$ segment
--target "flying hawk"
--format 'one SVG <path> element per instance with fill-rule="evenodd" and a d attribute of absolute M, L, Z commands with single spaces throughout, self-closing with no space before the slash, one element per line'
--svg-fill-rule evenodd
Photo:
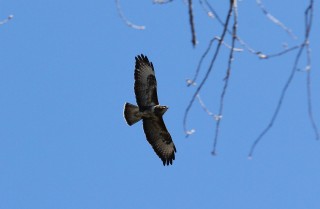
<path fill-rule="evenodd" d="M 135 79 L 134 89 L 138 106 L 129 103 L 125 103 L 124 108 L 124 117 L 128 125 L 132 125 L 141 120 L 142 119 L 143 123 L 143 127 L 146 137 L 148 141 L 151 145 L 155 152 L 163 162 L 163 165 L 167 165 L 172 164 L 172 162 L 175 158 L 176 149 L 170 134 L 167 129 L 163 120 L 162 115 L 167 111 L 168 107 L 166 106 L 159 105 L 157 94 L 157 82 L 155 76 L 154 68 L 152 62 L 149 62 L 148 58 L 142 54 L 135 57 L 136 58 L 134 77 Z"/>

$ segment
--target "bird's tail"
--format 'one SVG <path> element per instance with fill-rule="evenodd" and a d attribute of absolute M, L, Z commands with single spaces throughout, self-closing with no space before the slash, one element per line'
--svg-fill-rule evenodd
<path fill-rule="evenodd" d="M 141 120 L 141 115 L 139 109 L 139 107 L 135 105 L 129 103 L 125 103 L 124 108 L 124 117 L 127 123 L 127 124 L 131 126 L 132 125 L 140 120 Z"/>

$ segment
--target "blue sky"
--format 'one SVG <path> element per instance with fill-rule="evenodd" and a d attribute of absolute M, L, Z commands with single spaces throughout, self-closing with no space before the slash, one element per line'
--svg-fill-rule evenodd
<path fill-rule="evenodd" d="M 147 27 L 144 31 L 135 30 L 126 26 L 119 17 L 114 1 L 37 0 L 23 1 L 0 1 L 0 20 L 11 14 L 15 15 L 12 20 L 0 26 L 0 189 L 0 209 L 117 209 L 136 208 L 145 209 L 176 208 L 193 209 L 197 208 L 244 209 L 313 209 L 320 208 L 319 196 L 320 190 L 320 143 L 316 140 L 307 115 L 306 72 L 297 72 L 287 94 L 277 121 L 258 146 L 251 161 L 247 157 L 251 144 L 270 120 L 285 82 L 291 71 L 296 51 L 270 60 L 261 60 L 247 52 L 236 53 L 222 121 L 216 156 L 211 156 L 215 121 L 204 112 L 197 102 L 189 114 L 188 127 L 197 130 L 190 138 L 185 138 L 182 125 L 184 111 L 195 89 L 186 87 L 185 80 L 192 77 L 201 56 L 211 38 L 220 34 L 222 29 L 218 22 L 207 17 L 198 2 L 194 3 L 196 30 L 199 43 L 196 48 L 192 48 L 187 8 L 182 0 L 164 5 L 156 5 L 149 1 L 120 1 L 123 11 L 130 21 Z M 154 63 L 158 84 L 158 94 L 160 102 L 171 107 L 166 113 L 164 119 L 177 148 L 176 159 L 172 166 L 164 167 L 147 142 L 140 123 L 129 128 L 121 115 L 124 102 L 135 102 L 133 86 L 134 57 L 142 52 Z M 265 1 L 265 6 L 298 36 L 296 41 L 264 16 L 254 1 L 239 1 L 239 23 L 238 34 L 254 48 L 268 54 L 280 51 L 284 43 L 293 46 L 303 41 L 305 1 Z M 224 46 L 212 73 L 201 94 L 203 100 L 212 112 L 217 113 L 228 51 Z M 314 20 L 311 37 L 313 105 L 315 121 L 320 127 L 319 66 L 319 7 L 316 1 Z M 214 7 L 223 19 L 227 8 L 226 3 L 211 1 Z M 206 59 L 200 77 L 204 75 L 210 59 Z M 299 66 L 303 70 L 306 64 L 304 56 Z M 225 40 L 230 44 L 230 36 Z"/>

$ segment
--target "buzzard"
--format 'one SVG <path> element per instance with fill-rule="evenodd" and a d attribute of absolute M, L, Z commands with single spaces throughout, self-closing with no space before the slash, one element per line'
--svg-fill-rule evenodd
<path fill-rule="evenodd" d="M 136 62 L 135 65 L 134 79 L 135 79 L 134 89 L 138 106 L 129 103 L 125 103 L 124 108 L 124 117 L 129 127 L 142 119 L 144 132 L 148 141 L 151 145 L 155 152 L 163 162 L 163 165 L 167 165 L 172 164 L 172 162 L 175 158 L 176 149 L 170 134 L 167 129 L 163 120 L 162 115 L 167 111 L 168 107 L 166 106 L 159 105 L 157 94 L 157 82 L 155 76 L 154 68 L 152 62 L 149 62 L 148 58 L 142 54 L 135 57 Z"/>

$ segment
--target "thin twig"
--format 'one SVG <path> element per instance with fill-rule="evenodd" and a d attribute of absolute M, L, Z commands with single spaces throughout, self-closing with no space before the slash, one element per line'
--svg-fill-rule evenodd
<path fill-rule="evenodd" d="M 231 67 L 233 60 L 234 55 L 234 51 L 235 43 L 237 35 L 237 20 L 238 16 L 237 9 L 237 0 L 234 0 L 233 2 L 234 24 L 233 22 L 232 33 L 232 40 L 230 52 L 229 54 L 228 65 L 225 78 L 224 81 L 224 86 L 221 95 L 220 100 L 219 111 L 218 116 L 221 116 L 222 118 L 223 113 L 224 103 L 224 99 L 227 92 L 228 85 L 230 80 Z M 215 155 L 216 155 L 216 149 L 219 133 L 220 128 L 221 120 L 216 120 L 216 124 L 214 140 L 212 154 Z"/>
<path fill-rule="evenodd" d="M 200 97 L 199 93 L 197 96 L 197 98 L 200 104 L 203 109 L 209 116 L 213 116 L 214 115 L 206 106 Z"/>
<path fill-rule="evenodd" d="M 187 85 L 188 87 L 192 85 L 196 85 L 196 80 L 199 74 L 201 67 L 203 61 L 206 56 L 210 50 L 212 45 L 215 40 L 219 41 L 221 40 L 220 37 L 213 37 L 215 38 L 211 39 L 209 43 L 207 48 L 201 57 L 198 64 L 195 74 L 193 79 L 187 79 Z M 222 40 L 222 44 L 228 48 L 228 49 L 232 49 L 232 47 L 223 41 Z M 243 49 L 235 48 L 232 50 L 236 52 L 241 52 L 242 50 Z"/>
<path fill-rule="evenodd" d="M 261 0 L 256 0 L 256 2 L 262 11 L 267 17 L 268 18 L 274 23 L 280 27 L 288 33 L 293 39 L 297 39 L 297 37 L 292 31 L 292 30 L 287 27 L 281 22 L 267 11 L 267 10 L 263 4 Z"/>
<path fill-rule="evenodd" d="M 0 25 L 2 25 L 6 23 L 12 19 L 13 19 L 14 16 L 13 15 L 9 15 L 7 18 L 1 21 L 0 20 Z"/>
<path fill-rule="evenodd" d="M 311 86 L 311 54 L 309 38 L 311 28 L 312 24 L 313 14 L 313 0 L 311 0 L 309 6 L 305 12 L 305 20 L 306 32 L 305 36 L 308 38 L 306 38 L 307 60 L 307 65 L 306 69 L 307 73 L 307 78 L 306 82 L 307 86 L 307 93 L 308 113 L 309 117 L 313 130 L 314 130 L 316 139 L 318 140 L 320 139 L 319 132 L 318 128 L 315 122 L 313 115 L 312 105 Z"/>
<path fill-rule="evenodd" d="M 215 18 L 215 16 L 213 12 L 211 11 L 209 10 L 211 9 L 206 8 L 208 7 L 204 5 L 202 0 L 199 0 L 200 4 L 201 5 L 203 9 L 210 18 Z"/>
<path fill-rule="evenodd" d="M 312 102 L 311 85 L 311 67 L 310 56 L 310 52 L 309 43 L 307 46 L 307 54 L 308 59 L 307 70 L 307 89 L 308 113 L 311 124 L 313 129 L 315 133 L 315 137 L 317 141 L 318 140 L 320 139 L 319 131 L 314 119 L 313 115 Z"/>
<path fill-rule="evenodd" d="M 189 21 L 191 29 L 192 39 L 192 43 L 193 47 L 195 47 L 197 43 L 195 29 L 194 20 L 193 13 L 192 4 L 192 0 L 188 0 L 189 17 Z"/>
<path fill-rule="evenodd" d="M 223 28 L 224 26 L 224 24 L 217 12 L 214 10 L 210 3 L 206 0 L 204 0 L 204 1 L 206 5 L 209 9 L 210 11 L 218 21 Z M 254 54 L 260 53 L 256 50 L 255 50 L 251 47 L 243 40 L 238 36 L 236 38 L 238 42 L 239 40 L 240 45 L 241 45 L 251 53 Z M 228 34 L 230 34 L 232 37 L 232 30 L 231 32 L 228 28 L 227 30 Z M 200 4 L 204 3 L 202 1 L 202 0 L 200 0 Z"/>
<path fill-rule="evenodd" d="M 195 85 L 195 82 L 199 74 L 201 67 L 203 61 L 206 56 L 210 50 L 212 45 L 215 40 L 217 40 L 216 36 L 215 38 L 211 39 L 207 48 L 203 55 L 202 55 L 197 67 L 196 72 L 193 79 L 191 81 L 189 78 L 187 86 Z"/>
<path fill-rule="evenodd" d="M 307 48 L 307 45 L 309 41 L 309 37 L 311 26 L 313 16 L 312 13 L 313 4 L 313 0 L 311 0 L 309 5 L 305 12 L 305 21 L 306 29 L 305 38 L 296 56 L 293 67 L 287 81 L 284 86 L 276 108 L 274 113 L 268 125 L 267 126 L 260 134 L 253 143 L 250 150 L 249 155 L 249 159 L 252 158 L 253 153 L 257 145 L 263 137 L 270 129 L 274 123 L 279 113 L 283 101 L 289 86 L 290 85 L 297 70 L 297 67 L 300 60 L 301 55 L 304 49 Z M 311 94 L 309 91 L 310 95 L 309 97 L 308 95 L 309 116 L 312 115 L 312 109 L 310 109 L 311 105 Z M 313 117 L 311 116 L 310 118 L 312 122 L 313 121 Z M 315 128 L 317 134 L 317 127 L 316 129 Z M 308 85 L 311 83 L 307 84 Z"/>
<path fill-rule="evenodd" d="M 156 4 L 164 4 L 169 3 L 174 1 L 172 0 L 153 0 L 153 3 Z"/>
<path fill-rule="evenodd" d="M 301 47 L 298 52 L 295 59 L 294 65 L 290 74 L 283 88 L 277 105 L 273 115 L 270 121 L 266 127 L 260 134 L 253 143 L 250 150 L 248 158 L 251 159 L 255 148 L 262 138 L 270 129 L 273 125 L 277 117 L 281 107 L 288 88 L 292 81 L 295 74 L 297 70 L 297 66 L 300 59 L 300 57 L 303 51 L 304 47 Z"/>
<path fill-rule="evenodd" d="M 185 111 L 183 123 L 184 129 L 185 134 L 186 132 L 186 137 L 187 137 L 191 134 L 188 134 L 189 132 L 186 127 L 186 123 L 188 114 L 192 105 L 194 102 L 196 97 L 202 88 L 209 76 L 213 68 L 213 65 L 215 62 L 219 53 L 222 43 L 226 34 L 229 23 L 229 22 L 231 15 L 233 6 L 231 2 L 230 5 L 227 15 L 225 23 L 225 26 L 222 33 L 220 41 L 219 41 L 215 51 L 209 67 L 205 75 L 205 76 L 196 90 L 191 99 Z"/>
<path fill-rule="evenodd" d="M 263 59 L 265 59 L 277 57 L 287 53 L 295 50 L 301 47 L 301 45 L 294 46 L 290 48 L 284 50 L 273 54 L 269 54 L 269 55 L 262 52 L 256 50 L 251 47 L 238 36 L 236 38 L 237 40 L 240 44 L 242 46 L 249 52 L 254 55 L 258 56 L 258 58 Z"/>
<path fill-rule="evenodd" d="M 293 51 L 302 47 L 304 45 L 302 44 L 298 45 L 297 45 L 293 47 L 286 49 L 280 52 L 268 55 L 262 54 L 263 53 L 258 53 L 256 54 L 260 57 L 258 58 L 265 59 L 266 59 L 280 56 L 289 52 Z"/>
<path fill-rule="evenodd" d="M 282 55 L 289 52 L 299 48 L 302 45 L 298 46 L 295 46 L 280 52 L 269 55 L 267 55 L 264 53 L 260 51 L 256 50 L 249 46 L 249 44 L 247 43 L 242 39 L 238 36 L 236 38 L 237 40 L 240 44 L 243 47 L 249 52 L 252 54 L 257 56 L 262 59 L 271 58 Z M 200 0 L 200 4 L 203 4 L 203 1 L 206 5 L 206 6 L 208 9 L 214 16 L 223 27 L 224 27 L 224 23 L 223 22 L 217 13 L 213 8 L 210 3 L 206 0 Z M 232 33 L 229 29 L 227 30 L 228 34 L 232 35 Z"/>
<path fill-rule="evenodd" d="M 218 14 L 213 8 L 210 3 L 206 0 L 204 0 L 205 4 L 206 4 L 209 10 L 218 21 L 222 26 L 223 28 L 225 23 L 222 21 L 222 20 Z M 200 4 L 203 4 L 203 1 L 201 0 L 200 0 Z M 231 32 L 229 30 L 228 31 L 231 35 Z"/>
<path fill-rule="evenodd" d="M 141 30 L 147 29 L 146 28 L 145 26 L 141 26 L 131 23 L 125 16 L 122 11 L 120 4 L 120 0 L 115 0 L 115 1 L 117 8 L 118 13 L 120 17 L 125 23 L 125 24 L 134 29 Z"/>
<path fill-rule="evenodd" d="M 227 48 L 231 50 L 231 48 L 234 52 L 243 52 L 243 49 L 241 48 L 234 48 L 232 49 L 232 46 L 231 46 L 227 43 L 224 41 L 221 43 Z M 237 39 L 236 36 L 235 39 Z"/>
<path fill-rule="evenodd" d="M 217 12 L 214 10 L 210 3 L 206 0 L 204 0 L 204 1 L 206 5 L 209 9 L 210 11 L 218 21 L 223 28 L 224 26 L 224 24 Z M 251 47 L 243 40 L 238 36 L 236 38 L 237 40 L 240 44 L 242 46 L 246 49 L 251 53 L 257 55 L 255 54 L 260 53 L 259 51 L 255 50 Z M 227 30 L 228 34 L 232 35 L 232 33 L 228 28 Z M 202 0 L 200 0 L 200 4 L 204 3 L 202 1 Z"/>

